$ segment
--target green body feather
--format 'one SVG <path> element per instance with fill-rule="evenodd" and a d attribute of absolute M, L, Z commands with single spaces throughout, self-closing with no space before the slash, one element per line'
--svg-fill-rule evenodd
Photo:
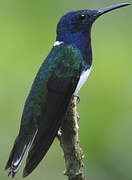
<path fill-rule="evenodd" d="M 80 65 L 82 61 L 83 58 L 79 50 L 70 45 L 69 45 L 61 44 L 63 45 L 53 47 L 53 48 L 40 68 L 39 72 L 38 72 L 28 97 L 26 101 L 22 118 L 21 125 L 21 130 L 23 135 L 23 132 L 28 133 L 32 126 L 32 130 L 36 129 L 37 127 L 37 121 L 43 110 L 42 107 L 46 100 L 47 94 L 48 93 L 47 84 L 52 74 L 55 73 L 57 77 L 64 78 L 68 78 L 76 76 L 80 70 Z M 73 80 L 73 84 L 74 86 L 74 82 Z"/>

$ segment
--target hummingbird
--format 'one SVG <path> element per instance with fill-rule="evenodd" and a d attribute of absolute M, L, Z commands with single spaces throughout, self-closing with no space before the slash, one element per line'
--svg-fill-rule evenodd
<path fill-rule="evenodd" d="M 15 176 L 21 165 L 25 155 L 27 155 L 26 164 L 23 173 L 23 177 L 28 176 L 37 166 L 43 158 L 47 152 L 54 140 L 60 127 L 61 127 L 62 120 L 65 115 L 68 105 L 70 101 L 73 96 L 77 96 L 80 89 L 86 81 L 88 77 L 91 70 L 92 64 L 91 32 L 91 28 L 96 19 L 102 15 L 106 13 L 115 9 L 130 5 L 129 3 L 122 3 L 116 5 L 101 9 L 97 10 L 78 10 L 69 12 L 62 17 L 59 22 L 57 26 L 57 34 L 56 41 L 53 46 L 50 52 L 42 64 L 37 74 L 33 83 L 30 91 L 25 103 L 24 109 L 22 115 L 20 129 L 17 137 L 16 138 L 7 163 L 5 169 L 9 169 L 8 175 Z"/>

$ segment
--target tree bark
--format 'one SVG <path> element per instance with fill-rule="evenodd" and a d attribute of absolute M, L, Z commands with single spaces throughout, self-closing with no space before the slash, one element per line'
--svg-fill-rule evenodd
<path fill-rule="evenodd" d="M 58 134 L 58 138 L 60 142 L 61 147 L 64 153 L 64 154 L 66 169 L 64 173 L 64 175 L 68 176 L 68 180 L 85 180 L 84 170 L 83 167 L 83 163 L 82 158 L 83 160 L 83 154 L 81 149 L 79 145 L 78 134 L 79 127 L 78 126 L 78 120 L 77 113 L 76 109 L 77 99 L 76 97 L 73 97 L 70 102 L 65 116 L 63 120 L 61 128 L 59 133 Z"/>

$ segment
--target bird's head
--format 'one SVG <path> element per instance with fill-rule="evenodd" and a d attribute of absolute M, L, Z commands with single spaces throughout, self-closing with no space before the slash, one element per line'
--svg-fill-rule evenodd
<path fill-rule="evenodd" d="M 78 11 L 73 11 L 66 14 L 61 18 L 58 24 L 57 29 L 57 34 L 70 33 L 75 34 L 73 33 L 80 32 L 90 31 L 88 30 L 91 29 L 91 26 L 95 19 L 95 16 L 93 15 L 97 14 L 97 11 L 91 10 L 76 10 Z"/>
<path fill-rule="evenodd" d="M 61 36 L 67 33 L 69 34 L 82 33 L 86 34 L 90 32 L 91 30 L 92 25 L 95 20 L 102 15 L 106 13 L 115 9 L 123 7 L 129 5 L 129 3 L 122 3 L 117 5 L 108 7 L 103 9 L 95 10 L 79 10 L 70 12 L 64 15 L 60 20 L 57 26 L 57 35 L 61 35 Z"/>

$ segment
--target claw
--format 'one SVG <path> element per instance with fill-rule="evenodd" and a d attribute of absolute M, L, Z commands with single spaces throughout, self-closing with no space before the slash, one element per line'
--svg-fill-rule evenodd
<path fill-rule="evenodd" d="M 77 98 L 77 103 L 81 102 L 80 101 L 80 96 L 76 95 L 73 96 Z"/>

